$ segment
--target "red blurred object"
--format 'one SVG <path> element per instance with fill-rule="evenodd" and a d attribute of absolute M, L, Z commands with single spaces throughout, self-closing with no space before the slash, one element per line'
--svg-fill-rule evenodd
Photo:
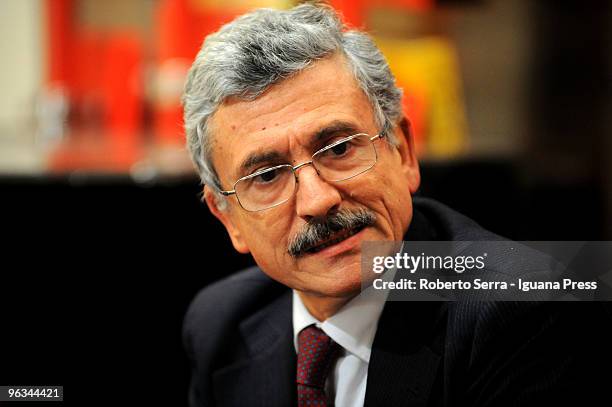
<path fill-rule="evenodd" d="M 85 170 L 121 172 L 128 171 L 133 163 L 139 158 L 141 148 L 143 96 L 142 73 L 143 57 L 142 42 L 136 33 L 127 32 L 105 35 L 90 29 L 81 29 L 72 41 L 70 61 L 66 82 L 71 96 L 72 105 L 70 137 L 50 156 L 49 167 L 55 171 Z"/>
<path fill-rule="evenodd" d="M 81 26 L 75 19 L 76 3 L 72 0 L 47 0 L 46 7 L 48 24 L 49 60 L 47 78 L 49 85 L 54 87 L 58 84 L 66 90 L 70 100 L 70 133 L 66 141 L 53 152 L 49 159 L 50 169 L 57 171 L 68 171 L 79 169 L 102 171 L 127 171 L 138 157 L 142 142 L 143 80 L 143 44 L 138 32 L 114 31 L 108 32 Z"/>
<path fill-rule="evenodd" d="M 158 31 L 157 38 L 157 44 L 158 60 L 161 61 L 171 58 L 188 58 L 193 57 L 197 45 L 193 43 L 191 32 L 193 28 L 193 14 L 190 10 L 187 0 L 161 0 L 157 6 L 156 25 Z"/>
<path fill-rule="evenodd" d="M 71 46 L 71 40 L 73 37 L 73 20 L 74 16 L 73 9 L 73 0 L 46 0 L 47 19 L 48 61 L 48 67 L 47 78 L 50 83 L 59 83 L 64 84 L 68 82 L 69 78 L 69 65 Z"/>
<path fill-rule="evenodd" d="M 159 94 L 154 102 L 153 110 L 154 132 L 156 142 L 163 144 L 183 143 L 183 135 L 181 127 L 182 121 L 182 111 L 177 90 L 168 92 L 163 90 L 171 87 L 174 73 L 161 68 L 167 61 L 178 60 L 188 60 L 194 56 L 197 48 L 192 39 L 193 16 L 186 0 L 161 0 L 158 6 L 156 18 L 157 22 L 157 69 L 156 82 Z"/>
<path fill-rule="evenodd" d="M 85 99 L 98 99 L 98 103 L 100 103 L 101 90 L 103 86 L 101 82 L 100 71 L 101 67 L 106 63 L 104 52 L 105 45 L 103 35 L 92 30 L 81 29 L 76 31 L 71 43 L 70 55 L 68 61 L 70 61 L 68 69 L 69 75 L 66 82 L 70 90 L 71 96 L 76 103 L 80 103 Z"/>
<path fill-rule="evenodd" d="M 194 8 L 194 2 L 186 0 L 161 0 L 157 7 L 157 25 L 158 30 L 157 43 L 157 86 L 160 93 L 154 102 L 153 111 L 154 131 L 156 142 L 163 144 L 173 144 L 184 145 L 184 134 L 182 126 L 182 107 L 180 103 L 180 96 L 182 92 L 182 82 L 188 68 L 195 57 L 206 35 L 215 31 L 223 24 L 232 20 L 237 14 L 225 12 L 217 8 L 200 10 Z"/>
<path fill-rule="evenodd" d="M 107 62 L 102 65 L 102 81 L 103 101 L 105 114 L 104 125 L 112 140 L 123 139 L 134 139 L 138 137 L 142 127 L 142 56 L 142 45 L 138 35 L 134 33 L 124 33 L 122 34 L 114 34 L 108 39 L 103 60 Z"/>
<path fill-rule="evenodd" d="M 365 18 L 366 6 L 369 2 L 366 0 L 330 0 L 330 5 L 340 12 L 343 18 L 344 22 L 352 28 L 363 28 Z"/>

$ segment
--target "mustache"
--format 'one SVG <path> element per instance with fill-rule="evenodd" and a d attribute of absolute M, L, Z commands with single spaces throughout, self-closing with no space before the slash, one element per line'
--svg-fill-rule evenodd
<path fill-rule="evenodd" d="M 295 258 L 302 256 L 310 249 L 319 245 L 336 233 L 344 231 L 349 231 L 362 228 L 373 225 L 376 221 L 376 217 L 375 213 L 368 209 L 362 208 L 355 210 L 342 210 L 328 216 L 311 219 L 290 241 L 288 247 L 288 251 L 289 255 Z"/>

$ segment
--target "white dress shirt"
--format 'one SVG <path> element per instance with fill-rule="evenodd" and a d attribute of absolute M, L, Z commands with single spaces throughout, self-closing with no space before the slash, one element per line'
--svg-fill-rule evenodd
<path fill-rule="evenodd" d="M 298 352 L 298 335 L 301 330 L 310 325 L 314 324 L 341 346 L 342 350 L 332 372 L 326 381 L 326 391 L 334 398 L 336 407 L 362 407 L 364 403 L 367 379 L 367 374 L 372 345 L 377 328 L 378 321 L 388 294 L 387 290 L 375 290 L 369 287 L 342 307 L 336 314 L 321 322 L 311 315 L 294 289 L 293 294 L 293 328 L 295 348 Z M 392 277 L 393 273 L 385 273 L 385 277 Z"/>

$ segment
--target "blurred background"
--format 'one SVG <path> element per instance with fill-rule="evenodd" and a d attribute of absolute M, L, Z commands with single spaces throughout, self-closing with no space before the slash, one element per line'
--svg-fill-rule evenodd
<path fill-rule="evenodd" d="M 185 406 L 189 367 L 181 349 L 180 326 L 187 304 L 201 287 L 253 262 L 248 256 L 234 255 L 224 231 L 199 200 L 200 187 L 184 146 L 180 100 L 184 77 L 205 36 L 242 13 L 256 7 L 290 8 L 297 0 L 0 0 L 0 201 L 3 241 L 0 286 L 0 385 L 64 384 L 67 400 L 95 400 L 110 402 L 127 399 L 139 404 L 155 400 Z M 384 52 L 405 94 L 404 108 L 413 125 L 423 176 L 421 191 L 461 211 L 493 231 L 517 240 L 612 240 L 612 31 L 612 6 L 608 1 L 498 0 L 330 0 L 351 26 L 367 29 Z M 224 253 L 224 266 L 217 263 L 217 253 Z"/>

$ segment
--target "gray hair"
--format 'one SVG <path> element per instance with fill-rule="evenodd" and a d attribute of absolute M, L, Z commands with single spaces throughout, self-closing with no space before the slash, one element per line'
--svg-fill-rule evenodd
<path fill-rule="evenodd" d="M 254 100 L 272 85 L 302 70 L 317 60 L 339 53 L 344 55 L 353 74 L 372 106 L 376 122 L 382 133 L 387 134 L 393 144 L 398 144 L 392 130 L 402 116 L 401 98 L 403 92 L 396 86 L 394 78 L 383 55 L 368 35 L 356 30 L 348 30 L 331 7 L 319 4 L 303 4 L 288 10 L 259 9 L 241 16 L 224 26 L 217 32 L 207 36 L 188 74 L 183 96 L 184 120 L 188 148 L 203 184 L 220 191 L 221 185 L 212 163 L 212 153 L 210 119 L 222 103 L 229 97 L 236 97 L 246 100 Z M 219 205 L 223 210 L 226 201 L 217 199 Z"/>

